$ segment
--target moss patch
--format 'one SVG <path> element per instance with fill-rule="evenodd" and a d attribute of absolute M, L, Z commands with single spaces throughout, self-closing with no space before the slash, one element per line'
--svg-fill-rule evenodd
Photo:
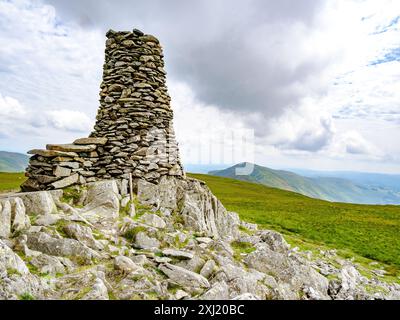
<path fill-rule="evenodd" d="M 252 243 L 235 241 L 231 243 L 231 246 L 234 251 L 234 257 L 237 261 L 241 261 L 242 259 L 242 254 L 249 254 L 255 251 L 257 249 L 251 244 Z"/>
<path fill-rule="evenodd" d="M 145 232 L 147 230 L 146 228 L 141 226 L 137 226 L 127 231 L 123 234 L 123 237 L 132 242 L 135 241 L 136 235 L 140 232 Z"/>

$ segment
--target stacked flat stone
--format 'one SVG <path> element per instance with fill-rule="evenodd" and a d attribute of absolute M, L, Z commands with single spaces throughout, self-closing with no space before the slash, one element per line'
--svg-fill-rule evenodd
<path fill-rule="evenodd" d="M 23 191 L 58 189 L 72 185 L 106 179 L 122 179 L 126 181 L 130 175 L 134 177 L 157 183 L 163 175 L 185 178 L 179 155 L 179 151 L 173 127 L 173 112 L 170 106 L 170 98 L 167 90 L 162 49 L 157 39 L 136 29 L 131 32 L 117 32 L 110 30 L 107 34 L 104 69 L 100 95 L 100 104 L 94 129 L 89 138 L 80 139 L 69 145 L 47 145 L 46 150 L 32 150 L 28 153 L 33 154 L 26 174 L 29 178 L 22 187 Z"/>
<path fill-rule="evenodd" d="M 77 184 L 84 184 L 98 180 L 96 174 L 93 170 L 94 165 L 99 159 L 98 149 L 107 143 L 107 138 L 81 138 L 70 144 L 47 144 L 46 150 L 36 149 L 27 152 L 33 155 L 30 159 L 28 167 L 25 174 L 29 179 L 21 186 L 22 191 L 32 191 L 58 189 Z"/>
<path fill-rule="evenodd" d="M 180 176 L 184 175 L 180 160 L 172 122 L 173 116 L 166 84 L 162 49 L 157 39 L 138 30 L 131 32 L 117 32 L 110 30 L 107 35 L 104 70 L 100 96 L 100 106 L 95 127 L 91 137 L 106 137 L 109 141 L 101 148 L 100 159 L 94 166 L 97 177 L 107 179 L 131 173 L 134 177 L 143 178 L 149 181 L 157 181 L 162 175 Z"/>

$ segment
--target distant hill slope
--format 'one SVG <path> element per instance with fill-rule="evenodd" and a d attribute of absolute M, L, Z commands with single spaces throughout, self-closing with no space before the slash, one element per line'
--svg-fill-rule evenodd
<path fill-rule="evenodd" d="M 0 172 L 23 172 L 27 166 L 28 165 L 29 157 L 26 155 L 18 153 L 14 153 L 2 151 L 0 151 Z"/>
<path fill-rule="evenodd" d="M 288 170 L 303 176 L 312 178 L 319 177 L 334 177 L 349 180 L 357 184 L 365 185 L 373 187 L 387 187 L 396 190 L 400 191 L 400 174 L 389 174 L 373 173 L 363 172 L 341 171 L 321 171 L 298 169 L 288 169 Z"/>
<path fill-rule="evenodd" d="M 256 165 L 254 165 L 254 170 L 250 175 L 246 176 L 236 175 L 236 168 L 243 167 L 243 163 L 226 169 L 210 172 L 211 175 L 230 178 L 262 184 L 267 186 L 295 192 L 311 197 L 330 201 L 339 202 L 367 204 L 400 204 L 400 190 L 395 189 L 385 186 L 380 187 L 356 183 L 347 179 L 331 177 L 305 177 L 288 171 L 276 170 Z"/>

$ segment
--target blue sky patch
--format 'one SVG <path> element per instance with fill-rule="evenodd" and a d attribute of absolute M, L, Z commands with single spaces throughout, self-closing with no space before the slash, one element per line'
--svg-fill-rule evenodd
<path fill-rule="evenodd" d="M 395 61 L 400 61 L 400 47 L 393 49 L 384 55 L 383 58 L 381 58 L 370 63 L 369 66 L 373 66 L 385 63 L 387 63 Z"/>
<path fill-rule="evenodd" d="M 376 31 L 372 34 L 375 35 L 384 33 L 388 31 L 398 24 L 400 21 L 400 16 L 396 16 L 398 17 L 393 18 L 389 24 L 385 26 L 381 27 L 382 26 L 376 27 Z"/>

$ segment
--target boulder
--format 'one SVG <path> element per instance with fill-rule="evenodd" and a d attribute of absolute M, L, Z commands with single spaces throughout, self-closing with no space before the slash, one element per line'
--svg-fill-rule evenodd
<path fill-rule="evenodd" d="M 92 230 L 90 227 L 82 225 L 83 224 L 74 223 L 70 223 L 63 227 L 63 231 L 67 234 L 66 235 L 78 241 L 93 249 L 97 249 L 99 247 L 98 246 L 94 237 L 93 238 Z"/>
<path fill-rule="evenodd" d="M 123 256 L 116 256 L 114 260 L 114 269 L 120 271 L 127 273 L 128 273 L 141 269 L 141 267 L 133 262 L 130 258 Z"/>
<path fill-rule="evenodd" d="M 284 252 L 288 250 L 290 248 L 288 244 L 285 240 L 282 235 L 274 231 L 268 230 L 262 230 L 257 233 L 257 234 L 261 239 L 264 242 L 268 245 L 271 250 L 280 252 Z"/>
<path fill-rule="evenodd" d="M 18 197 L 22 199 L 26 210 L 26 214 L 31 215 L 44 215 L 53 214 L 57 213 L 57 208 L 55 203 L 53 199 L 52 193 L 47 191 L 40 191 L 38 192 L 34 192 L 24 193 L 18 194 Z"/>
<path fill-rule="evenodd" d="M 53 256 L 66 257 L 73 257 L 85 263 L 90 264 L 93 258 L 97 258 L 100 256 L 98 254 L 76 240 L 70 239 L 59 239 L 53 238 L 49 235 L 40 231 L 39 233 L 31 233 L 27 234 L 27 244 L 28 248 L 37 251 Z"/>
<path fill-rule="evenodd" d="M 91 183 L 87 185 L 87 194 L 85 199 L 84 206 L 81 210 L 84 214 L 91 215 L 96 215 L 105 218 L 109 218 L 113 219 L 119 216 L 120 204 L 118 186 L 114 180 L 105 180 L 102 181 Z"/>
<path fill-rule="evenodd" d="M 190 259 L 183 259 L 178 263 L 176 264 L 179 266 L 190 271 L 198 273 L 201 269 L 205 263 L 204 259 L 203 259 L 198 255 L 194 255 L 194 257 Z"/>
<path fill-rule="evenodd" d="M 94 283 L 90 291 L 81 298 L 81 300 L 109 300 L 109 297 L 108 290 L 102 279 L 98 278 L 97 278 Z"/>
<path fill-rule="evenodd" d="M 48 214 L 46 215 L 38 216 L 34 223 L 37 226 L 51 226 L 56 224 L 62 219 L 60 215 L 56 214 Z"/>
<path fill-rule="evenodd" d="M 227 284 L 225 282 L 221 281 L 216 283 L 207 291 L 198 298 L 201 300 L 229 300 L 229 288 Z"/>
<path fill-rule="evenodd" d="M 201 270 L 200 273 L 202 276 L 208 279 L 212 274 L 213 273 L 216 266 L 216 264 L 214 260 L 208 260 L 204 265 Z"/>
<path fill-rule="evenodd" d="M 329 300 L 328 291 L 329 283 L 327 279 L 311 267 L 304 261 L 300 261 L 294 256 L 290 256 L 288 252 L 279 252 L 271 250 L 267 244 L 256 245 L 257 250 L 249 254 L 245 259 L 246 264 L 251 268 L 253 268 L 259 271 L 273 276 L 279 281 L 290 285 L 291 291 L 301 297 L 304 288 L 312 288 L 323 299 Z"/>
<path fill-rule="evenodd" d="M 156 249 L 160 247 L 160 243 L 157 239 L 149 237 L 145 232 L 138 232 L 135 238 L 135 247 L 142 249 Z"/>
<path fill-rule="evenodd" d="M 31 225 L 29 216 L 26 215 L 25 205 L 24 204 L 21 198 L 14 198 L 10 200 L 10 201 L 12 209 L 12 230 L 15 232 L 20 232 L 29 229 Z"/>
<path fill-rule="evenodd" d="M 0 241 L 0 274 L 5 273 L 11 272 L 16 272 L 21 275 L 25 275 L 29 274 L 29 271 L 23 260 L 16 254 L 1 240 Z"/>
<path fill-rule="evenodd" d="M 28 263 L 35 267 L 38 272 L 42 274 L 49 274 L 55 276 L 58 274 L 65 274 L 68 270 L 64 264 L 62 263 L 63 259 L 68 259 L 66 258 L 62 258 L 46 255 L 48 254 L 40 254 L 40 255 L 33 257 Z M 73 263 L 69 261 L 69 263 L 65 263 L 71 267 L 72 264 Z"/>
<path fill-rule="evenodd" d="M 11 234 L 11 205 L 9 200 L 3 200 L 1 201 L 0 202 L 0 238 L 9 238 Z"/>
<path fill-rule="evenodd" d="M 165 222 L 162 218 L 155 214 L 145 214 L 141 218 L 144 223 L 148 225 L 156 228 L 163 229 L 166 227 L 166 223 Z"/>
<path fill-rule="evenodd" d="M 166 264 L 160 265 L 159 268 L 168 278 L 179 285 L 183 286 L 185 288 L 199 289 L 204 288 L 209 288 L 210 285 L 207 279 L 200 275 L 180 267 L 167 263 Z"/>
<path fill-rule="evenodd" d="M 162 252 L 163 255 L 180 259 L 192 259 L 194 256 L 194 254 L 190 252 L 173 249 L 166 249 L 162 250 Z"/>
<path fill-rule="evenodd" d="M 136 264 L 140 266 L 143 266 L 149 262 L 146 256 L 147 255 L 139 255 L 131 257 L 131 260 Z"/>

